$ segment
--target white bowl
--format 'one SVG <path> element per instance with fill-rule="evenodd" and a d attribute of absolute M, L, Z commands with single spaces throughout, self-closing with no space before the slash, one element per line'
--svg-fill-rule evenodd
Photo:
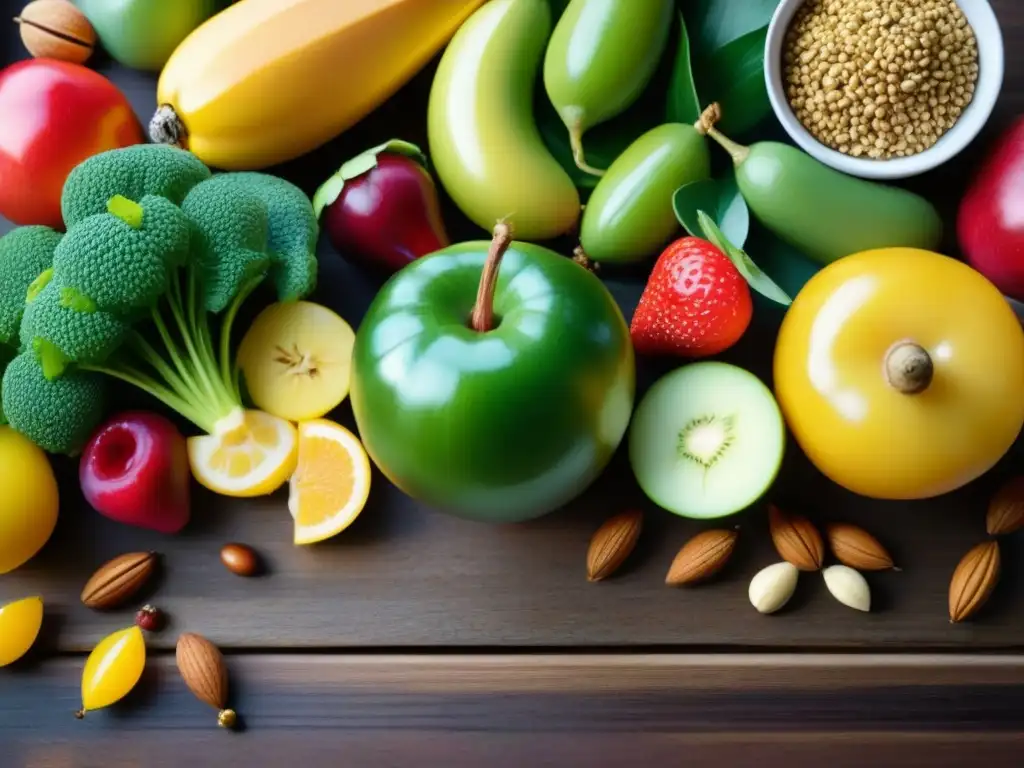
<path fill-rule="evenodd" d="M 774 112 L 786 131 L 799 147 L 823 163 L 848 174 L 871 179 L 893 179 L 910 177 L 930 170 L 948 161 L 966 147 L 978 134 L 990 116 L 999 95 L 1004 75 L 1004 53 L 1002 33 L 996 16 L 988 0 L 957 0 L 975 34 L 979 55 L 979 77 L 971 103 L 952 127 L 930 148 L 913 156 L 883 160 L 853 157 L 839 152 L 818 141 L 800 122 L 792 110 L 785 95 L 782 77 L 782 51 L 787 30 L 794 15 L 805 0 L 782 0 L 773 15 L 767 34 L 765 50 L 765 76 L 768 93 Z"/>

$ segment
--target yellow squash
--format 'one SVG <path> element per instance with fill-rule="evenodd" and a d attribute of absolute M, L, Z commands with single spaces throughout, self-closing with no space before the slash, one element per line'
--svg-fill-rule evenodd
<path fill-rule="evenodd" d="M 817 468 L 839 485 L 864 496 L 887 499 L 922 499 L 952 491 L 984 474 L 1009 451 L 1024 423 L 1024 330 L 1008 303 L 987 279 L 961 262 L 926 250 L 894 248 L 864 252 L 839 259 L 815 275 L 802 289 L 787 312 L 777 340 L 774 364 L 775 393 L 794 437 Z"/>
<path fill-rule="evenodd" d="M 314 149 L 350 127 L 381 104 L 425 66 L 483 0 L 241 0 L 199 26 L 177 47 L 160 75 L 157 97 L 159 106 L 149 129 L 154 141 L 184 145 L 208 165 L 225 170 L 257 170 L 295 158 Z"/>

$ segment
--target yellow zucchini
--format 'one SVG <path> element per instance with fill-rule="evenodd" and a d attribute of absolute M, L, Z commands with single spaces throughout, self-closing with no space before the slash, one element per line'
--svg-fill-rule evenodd
<path fill-rule="evenodd" d="M 324 144 L 374 110 L 424 67 L 483 0 L 240 0 L 195 29 L 174 51 L 160 75 L 157 97 L 159 106 L 149 128 L 153 141 L 185 146 L 209 166 L 226 170 L 256 170 L 296 158 Z"/>

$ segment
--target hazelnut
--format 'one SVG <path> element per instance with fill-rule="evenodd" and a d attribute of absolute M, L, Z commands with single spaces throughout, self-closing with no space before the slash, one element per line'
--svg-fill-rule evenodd
<path fill-rule="evenodd" d="M 35 0 L 26 6 L 14 21 L 19 24 L 19 32 L 24 45 L 33 57 L 51 58 L 81 64 L 88 60 L 96 47 L 97 35 L 86 16 L 68 0 Z"/>
<path fill-rule="evenodd" d="M 221 548 L 220 559 L 227 569 L 237 575 L 247 577 L 256 575 L 260 569 L 259 557 L 255 551 L 247 545 L 238 543 L 230 543 Z"/>

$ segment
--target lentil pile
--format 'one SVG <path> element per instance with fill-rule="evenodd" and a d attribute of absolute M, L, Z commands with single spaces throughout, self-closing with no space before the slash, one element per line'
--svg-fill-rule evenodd
<path fill-rule="evenodd" d="M 788 100 L 797 118 L 818 141 L 847 155 L 881 160 L 914 155 L 929 148 L 952 127 L 972 99 L 978 76 L 978 51 L 975 35 L 955 0 L 807 0 L 797 12 L 786 36 L 783 58 L 783 74 Z"/>

